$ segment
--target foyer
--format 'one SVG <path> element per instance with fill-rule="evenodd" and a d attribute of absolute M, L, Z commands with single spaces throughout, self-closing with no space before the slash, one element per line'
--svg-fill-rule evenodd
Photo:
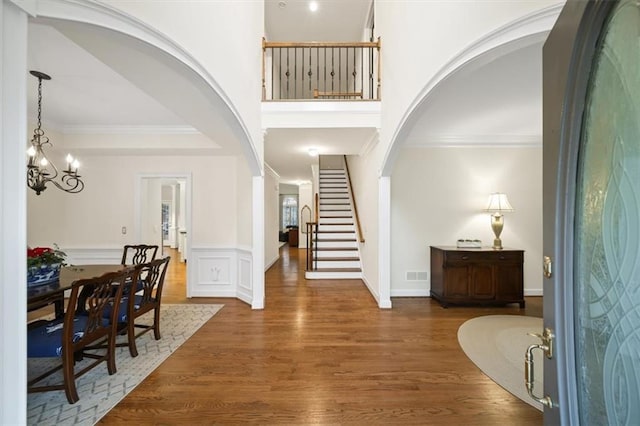
<path fill-rule="evenodd" d="M 177 268 L 168 276 L 163 303 L 222 303 L 225 307 L 111 411 L 100 424 L 321 424 L 449 425 L 454 424 L 494 425 L 541 425 L 543 414 L 507 392 L 484 375 L 463 353 L 456 339 L 457 328 L 469 318 L 497 314 L 542 316 L 542 298 L 526 297 L 526 309 L 519 309 L 517 304 L 504 307 L 452 307 L 445 309 L 431 298 L 393 298 L 394 310 L 381 310 L 361 280 L 304 280 L 305 250 L 285 246 L 280 249 L 280 258 L 266 273 L 266 305 L 264 310 L 253 310 L 245 303 L 233 298 L 185 298 L 183 274 Z"/>

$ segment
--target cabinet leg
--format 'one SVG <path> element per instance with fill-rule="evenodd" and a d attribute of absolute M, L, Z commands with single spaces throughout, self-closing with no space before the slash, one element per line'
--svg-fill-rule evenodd
<path fill-rule="evenodd" d="M 524 300 L 520 302 L 519 301 L 519 306 L 521 309 L 525 308 L 525 302 Z"/>

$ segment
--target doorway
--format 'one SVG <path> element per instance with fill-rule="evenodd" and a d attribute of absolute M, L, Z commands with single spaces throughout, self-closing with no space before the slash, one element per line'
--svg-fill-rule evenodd
<path fill-rule="evenodd" d="M 160 245 L 162 256 L 172 255 L 171 262 L 183 264 L 186 278 L 186 297 L 190 297 L 190 276 L 187 264 L 190 256 L 191 238 L 190 232 L 191 204 L 191 174 L 142 174 L 138 176 L 136 189 L 136 207 L 137 241 L 141 243 L 156 245 Z"/>

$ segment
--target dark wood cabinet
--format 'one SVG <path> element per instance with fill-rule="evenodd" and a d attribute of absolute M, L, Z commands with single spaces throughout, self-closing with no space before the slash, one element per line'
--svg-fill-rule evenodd
<path fill-rule="evenodd" d="M 483 248 L 461 249 L 454 247 L 443 247 L 431 246 L 431 296 L 436 299 L 444 306 L 455 304 L 499 304 L 518 303 L 522 309 L 525 304 L 523 290 L 523 269 L 524 251 L 520 250 Z"/>

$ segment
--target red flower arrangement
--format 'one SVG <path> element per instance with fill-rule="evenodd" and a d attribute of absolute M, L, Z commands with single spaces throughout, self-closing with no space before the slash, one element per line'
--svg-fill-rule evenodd
<path fill-rule="evenodd" d="M 48 265 L 59 264 L 63 266 L 65 265 L 66 254 L 60 250 L 58 246 L 54 244 L 54 248 L 45 247 L 27 248 L 27 268 L 40 267 L 44 265 Z"/>

